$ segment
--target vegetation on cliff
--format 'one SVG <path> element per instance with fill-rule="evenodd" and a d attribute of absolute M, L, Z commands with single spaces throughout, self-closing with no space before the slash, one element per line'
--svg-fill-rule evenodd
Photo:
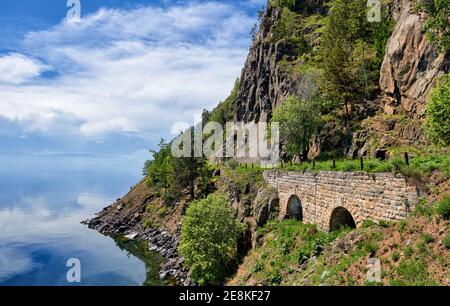
<path fill-rule="evenodd" d="M 238 239 L 242 233 L 244 228 L 242 224 L 234 219 L 228 200 L 224 196 L 216 195 L 210 195 L 205 199 L 192 202 L 187 210 L 184 220 L 180 245 L 179 249 L 180 253 L 185 259 L 185 263 L 190 269 L 192 279 L 200 285 L 215 285 L 220 284 L 223 280 L 232 270 L 236 262 Z"/>
<path fill-rule="evenodd" d="M 346 230 L 329 234 L 317 231 L 315 227 L 291 220 L 271 223 L 259 231 L 265 233 L 257 248 L 250 252 L 236 274 L 228 283 L 232 285 L 339 285 L 380 285 L 405 286 L 450 285 L 448 272 L 450 259 L 447 243 L 450 223 L 437 214 L 432 206 L 422 205 L 405 220 L 398 223 L 377 223 L 366 221 L 362 227 L 352 231 Z M 381 283 L 370 282 L 367 277 L 369 258 L 375 258 L 381 261 Z"/>
<path fill-rule="evenodd" d="M 421 0 L 418 5 L 418 10 L 427 13 L 427 18 L 425 22 L 424 28 L 430 41 L 440 52 L 445 53 L 450 52 L 450 31 L 449 14 L 450 0 Z"/>
<path fill-rule="evenodd" d="M 322 123 L 322 119 L 320 115 L 320 109 L 317 103 L 313 100 L 302 101 L 294 96 L 291 96 L 286 100 L 284 104 L 275 110 L 272 121 L 280 124 L 281 137 L 285 140 L 285 146 L 288 152 L 293 156 L 297 155 L 305 161 L 308 159 L 308 153 L 310 148 L 310 144 L 313 136 L 317 135 L 319 128 Z"/>
<path fill-rule="evenodd" d="M 152 151 L 153 156 L 153 160 L 145 164 L 146 169 L 143 171 L 146 175 L 148 184 L 155 193 L 155 195 L 163 197 L 166 202 L 170 204 L 177 201 L 180 197 L 182 192 L 187 191 L 192 201 L 194 199 L 210 192 L 211 184 L 212 170 L 209 166 L 204 157 L 185 157 L 177 158 L 173 157 L 171 150 L 171 144 L 161 140 L 159 147 L 159 151 Z M 191 133 L 190 129 L 185 133 Z"/>
<path fill-rule="evenodd" d="M 440 145 L 449 146 L 450 144 L 450 75 L 446 74 L 439 79 L 435 88 L 430 92 L 429 103 L 427 111 L 428 127 L 428 133 L 431 140 L 435 143 Z"/>

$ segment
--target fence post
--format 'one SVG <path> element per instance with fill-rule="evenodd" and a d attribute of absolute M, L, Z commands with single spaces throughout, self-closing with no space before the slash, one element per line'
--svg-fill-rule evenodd
<path fill-rule="evenodd" d="M 361 171 L 365 170 L 364 169 L 364 159 L 361 155 L 360 159 L 360 163 Z"/>
<path fill-rule="evenodd" d="M 409 156 L 408 152 L 405 152 L 404 154 L 406 165 L 409 166 L 410 164 L 409 160 Z"/>
<path fill-rule="evenodd" d="M 333 157 L 332 164 L 333 162 L 333 169 L 337 168 L 336 167 L 336 161 Z"/>
<path fill-rule="evenodd" d="M 316 165 L 315 160 L 314 158 L 312 162 L 313 164 L 313 169 L 315 169 Z"/>

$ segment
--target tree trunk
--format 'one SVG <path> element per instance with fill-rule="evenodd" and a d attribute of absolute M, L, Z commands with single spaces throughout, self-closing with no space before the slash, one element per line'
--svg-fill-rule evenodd
<path fill-rule="evenodd" d="M 305 148 L 303 151 L 303 160 L 306 162 L 308 160 L 308 156 L 309 148 Z"/>

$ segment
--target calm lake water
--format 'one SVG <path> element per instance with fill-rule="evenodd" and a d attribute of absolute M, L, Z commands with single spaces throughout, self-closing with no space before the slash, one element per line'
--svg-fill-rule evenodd
<path fill-rule="evenodd" d="M 157 258 L 153 264 L 147 260 L 147 264 L 123 249 L 123 245 L 80 224 L 84 220 L 89 218 L 127 192 L 140 178 L 142 161 L 138 159 L 93 157 L 51 156 L 32 157 L 28 156 L 0 156 L 0 285 L 54 285 L 59 286 L 74 285 L 67 282 L 67 273 L 69 269 L 66 265 L 69 258 L 78 258 L 81 263 L 81 285 L 130 285 L 159 284 Z"/>

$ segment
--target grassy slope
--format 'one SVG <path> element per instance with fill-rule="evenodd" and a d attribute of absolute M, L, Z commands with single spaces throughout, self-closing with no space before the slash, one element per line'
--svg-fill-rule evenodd
<path fill-rule="evenodd" d="M 450 229 L 450 222 L 445 220 L 431 209 L 422 207 L 406 220 L 399 223 L 378 225 L 367 222 L 366 227 L 355 230 L 329 234 L 317 231 L 314 225 L 307 225 L 290 220 L 272 223 L 265 227 L 264 242 L 247 256 L 236 274 L 227 284 L 232 285 L 375 285 L 366 282 L 368 258 L 378 258 L 382 264 L 382 285 L 450 285 L 450 252 L 443 242 Z"/>

